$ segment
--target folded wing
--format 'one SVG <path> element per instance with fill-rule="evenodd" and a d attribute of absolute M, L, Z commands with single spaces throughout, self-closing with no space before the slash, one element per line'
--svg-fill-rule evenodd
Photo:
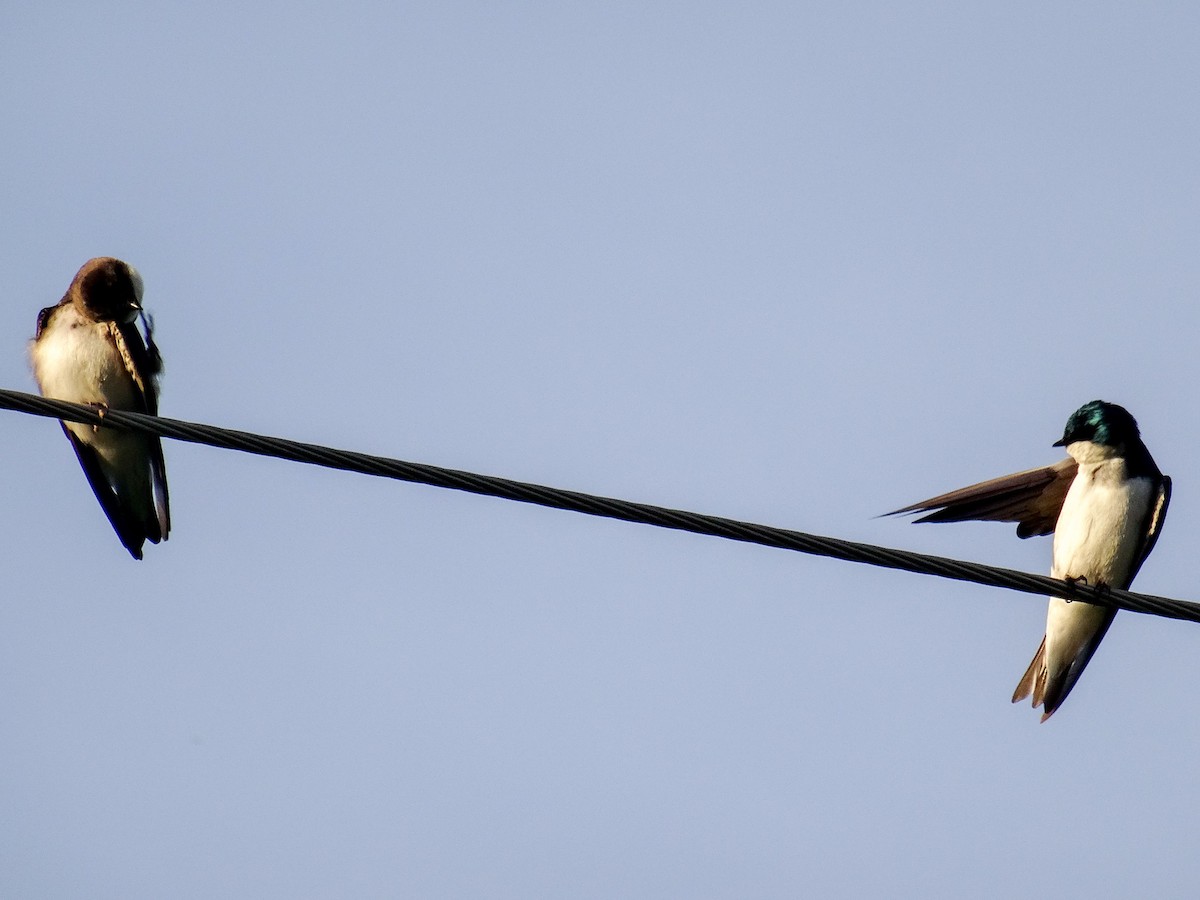
<path fill-rule="evenodd" d="M 1127 582 L 1123 587 L 1128 589 L 1143 563 L 1155 546 L 1165 519 L 1171 496 L 1172 482 L 1170 476 L 1163 476 L 1156 502 L 1152 508 L 1144 528 L 1144 538 L 1137 558 L 1131 569 Z"/>

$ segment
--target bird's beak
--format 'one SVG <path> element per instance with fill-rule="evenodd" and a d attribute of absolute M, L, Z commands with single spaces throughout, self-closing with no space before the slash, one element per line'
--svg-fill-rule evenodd
<path fill-rule="evenodd" d="M 1066 447 L 1066 439 L 1060 439 L 1051 445 L 1057 447 Z"/>

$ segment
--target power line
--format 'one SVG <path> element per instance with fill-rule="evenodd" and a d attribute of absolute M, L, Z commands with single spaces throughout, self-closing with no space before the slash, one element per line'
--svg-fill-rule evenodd
<path fill-rule="evenodd" d="M 96 408 L 0 388 L 0 409 L 111 427 L 205 445 L 549 507 L 722 538 L 881 567 L 958 580 L 1039 595 L 1052 595 L 1109 607 L 1200 623 L 1200 604 L 1115 589 L 1098 590 L 1083 584 L 1074 585 L 1048 576 L 817 535 L 730 519 L 605 497 L 512 480 L 321 446 L 214 426 L 111 409 L 102 413 Z"/>

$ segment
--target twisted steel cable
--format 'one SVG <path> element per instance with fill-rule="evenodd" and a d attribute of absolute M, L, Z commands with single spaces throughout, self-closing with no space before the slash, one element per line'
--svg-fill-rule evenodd
<path fill-rule="evenodd" d="M 968 582 L 1038 595 L 1049 595 L 1173 619 L 1200 622 L 1200 604 L 1115 589 L 1101 589 L 1014 570 L 707 515 L 361 453 L 163 417 L 87 406 L 0 388 L 0 409 L 128 430 L 183 441 L 381 477 L 463 491 L 542 506 L 778 548 L 830 558 Z"/>

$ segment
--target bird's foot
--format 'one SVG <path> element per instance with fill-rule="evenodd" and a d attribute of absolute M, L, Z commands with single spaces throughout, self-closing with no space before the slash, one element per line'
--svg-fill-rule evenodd
<path fill-rule="evenodd" d="M 1093 587 L 1096 593 L 1103 596 L 1111 593 L 1111 588 L 1107 583 L 1098 580 L 1093 586 L 1085 575 L 1079 577 L 1067 577 L 1063 579 L 1073 588 L 1081 584 Z M 1073 602 L 1072 598 L 1065 598 L 1067 603 Z"/>
<path fill-rule="evenodd" d="M 102 421 L 109 408 L 108 404 L 104 402 L 89 403 L 89 405 L 95 408 L 97 415 Z M 93 424 L 93 433 L 98 432 L 100 424 Z"/>
<path fill-rule="evenodd" d="M 1082 576 L 1076 577 L 1068 576 L 1063 579 L 1071 588 L 1075 588 L 1080 584 L 1088 585 L 1089 583 L 1086 576 Z M 1064 598 L 1067 603 L 1073 602 L 1073 598 Z"/>

